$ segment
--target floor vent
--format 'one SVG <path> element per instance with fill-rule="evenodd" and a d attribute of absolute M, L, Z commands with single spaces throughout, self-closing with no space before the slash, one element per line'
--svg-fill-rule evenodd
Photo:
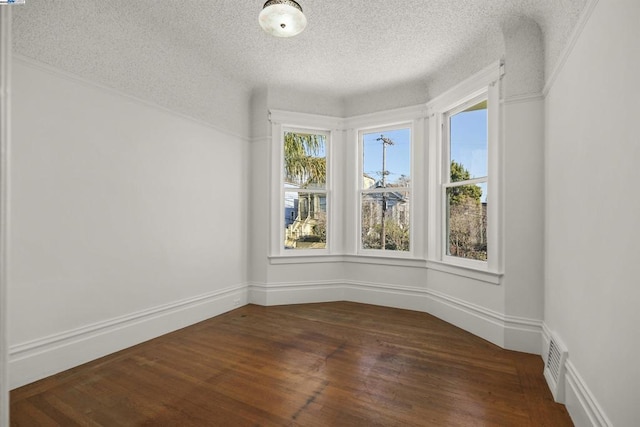
<path fill-rule="evenodd" d="M 566 359 L 568 354 L 566 348 L 556 336 L 552 333 L 549 345 L 548 352 L 545 362 L 544 375 L 551 390 L 555 401 L 557 402 L 564 403 L 564 376 Z"/>

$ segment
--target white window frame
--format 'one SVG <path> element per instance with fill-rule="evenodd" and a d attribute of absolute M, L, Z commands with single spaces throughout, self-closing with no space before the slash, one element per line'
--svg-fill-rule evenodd
<path fill-rule="evenodd" d="M 348 260 L 361 263 L 400 265 L 423 267 L 426 253 L 425 233 L 418 231 L 417 223 L 422 226 L 418 227 L 423 230 L 426 223 L 426 205 L 422 195 L 426 194 L 426 174 L 427 116 L 426 104 L 424 104 L 377 112 L 348 118 L 344 120 L 345 140 L 343 153 L 345 164 L 345 192 L 343 197 L 346 216 L 342 228 L 346 237 L 344 250 Z M 362 177 L 362 153 L 360 132 L 370 133 L 378 129 L 403 128 L 410 127 L 411 131 L 411 194 L 413 198 L 411 202 L 410 251 L 366 250 L 361 249 L 361 207 L 360 192 Z"/>
<path fill-rule="evenodd" d="M 391 125 L 364 128 L 360 128 L 357 133 L 358 139 L 357 185 L 356 206 L 357 224 L 355 231 L 357 241 L 356 246 L 358 255 L 408 258 L 414 257 L 414 240 L 415 234 L 414 216 L 415 194 L 414 190 L 415 184 L 413 175 L 416 169 L 415 164 L 415 135 L 414 122 L 409 121 Z M 383 134 L 389 131 L 400 130 L 402 129 L 409 129 L 410 133 L 410 175 L 411 182 L 407 190 L 410 202 L 409 209 L 409 250 L 405 251 L 378 249 L 367 249 L 363 248 L 362 235 L 362 195 L 366 193 L 380 192 L 384 189 L 369 190 L 362 189 L 362 178 L 364 173 L 363 156 L 364 152 L 363 141 L 364 134 L 377 133 Z"/>
<path fill-rule="evenodd" d="M 495 63 L 426 104 L 429 112 L 429 144 L 428 239 L 427 252 L 428 266 L 435 269 L 448 270 L 452 267 L 459 267 L 468 271 L 481 271 L 499 274 L 502 270 L 502 246 L 501 239 L 503 235 L 502 207 L 501 156 L 500 121 L 500 84 L 503 68 L 500 63 Z M 487 217 L 487 262 L 447 255 L 446 214 L 446 189 L 450 165 L 448 127 L 445 121 L 452 115 L 473 103 L 483 99 L 487 99 L 488 134 Z"/>
<path fill-rule="evenodd" d="M 358 134 L 360 130 L 387 129 L 394 126 L 411 128 L 411 191 L 413 196 L 426 194 L 426 167 L 426 131 L 427 111 L 425 104 L 346 118 L 335 117 L 270 109 L 269 118 L 271 125 L 270 151 L 269 216 L 269 250 L 268 255 L 270 264 L 284 264 L 336 262 L 347 261 L 351 262 L 424 267 L 426 250 L 425 233 L 416 230 L 416 224 L 426 224 L 424 200 L 411 200 L 411 251 L 387 251 L 369 250 L 367 254 L 357 251 L 360 243 L 359 214 L 359 179 L 360 163 Z M 284 204 L 283 143 L 284 131 L 290 129 L 302 130 L 306 132 L 324 131 L 330 133 L 327 148 L 327 217 L 327 248 L 308 250 L 284 250 Z"/>
<path fill-rule="evenodd" d="M 273 110 L 269 112 L 272 125 L 271 148 L 271 164 L 270 231 L 270 257 L 292 258 L 303 257 L 325 256 L 336 253 L 336 228 L 333 223 L 337 217 L 334 200 L 335 199 L 333 184 L 336 170 L 334 159 L 334 147 L 336 136 L 336 130 L 341 122 L 337 118 Z M 285 233 L 283 225 L 285 221 L 284 204 L 285 191 L 284 172 L 284 132 L 296 132 L 326 135 L 326 146 L 325 150 L 327 165 L 327 179 L 325 189 L 312 191 L 326 194 L 327 236 L 326 248 L 322 249 L 284 249 Z"/>

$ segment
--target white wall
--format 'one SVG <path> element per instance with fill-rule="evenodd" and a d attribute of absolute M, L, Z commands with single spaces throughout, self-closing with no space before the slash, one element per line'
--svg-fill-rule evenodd
<path fill-rule="evenodd" d="M 640 199 L 635 188 L 640 163 L 640 141 L 638 128 L 640 83 L 640 54 L 639 41 L 640 3 L 636 0 L 600 0 L 546 97 L 546 171 L 545 322 L 565 343 L 569 351 L 567 405 L 577 425 L 606 425 L 625 426 L 640 425 L 640 369 L 637 361 L 640 350 L 638 327 L 640 323 L 640 282 L 638 278 L 638 247 L 640 240 Z"/>
<path fill-rule="evenodd" d="M 8 240 L 7 235 L 8 227 L 6 219 L 8 213 L 6 208 L 8 183 L 8 148 L 10 144 L 11 130 L 10 110 L 11 102 L 11 60 L 12 56 L 11 41 L 11 8 L 0 8 L 0 427 L 9 426 L 9 409 L 10 405 L 9 392 L 8 357 L 9 353 L 8 334 L 8 312 L 7 271 L 6 266 Z"/>
<path fill-rule="evenodd" d="M 10 222 L 11 233 L 9 261 L 11 384 L 16 386 L 141 341 L 218 314 L 246 301 L 248 139 L 238 136 L 23 59 L 14 59 L 13 114 L 13 142 L 11 159 Z"/>

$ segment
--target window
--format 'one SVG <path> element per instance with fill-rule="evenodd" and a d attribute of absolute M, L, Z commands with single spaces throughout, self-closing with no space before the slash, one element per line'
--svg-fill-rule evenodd
<path fill-rule="evenodd" d="M 326 249 L 327 245 L 327 134 L 319 132 L 284 130 L 282 140 L 283 201 L 284 215 L 283 232 L 284 250 Z"/>
<path fill-rule="evenodd" d="M 429 114 L 429 150 L 428 233 L 427 254 L 429 261 L 480 270 L 499 274 L 501 267 L 501 252 L 498 244 L 502 225 L 500 219 L 501 203 L 500 190 L 499 139 L 499 86 L 502 70 L 500 64 L 494 64 L 428 103 Z M 434 268 L 440 268 L 437 263 L 427 263 Z"/>
<path fill-rule="evenodd" d="M 360 202 L 360 250 L 366 250 L 409 252 L 411 246 L 410 237 L 411 225 L 411 127 L 378 129 L 359 133 L 362 153 L 359 196 Z"/>
<path fill-rule="evenodd" d="M 444 127 L 444 139 L 446 143 L 444 171 L 446 171 L 443 181 L 442 190 L 446 212 L 445 219 L 445 255 L 487 261 L 487 190 L 488 172 L 487 101 L 485 96 L 466 103 L 462 106 L 445 114 Z"/>

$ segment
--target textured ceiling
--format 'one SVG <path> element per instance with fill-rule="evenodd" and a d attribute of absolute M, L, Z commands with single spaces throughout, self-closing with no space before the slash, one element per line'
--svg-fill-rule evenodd
<path fill-rule="evenodd" d="M 256 87 L 272 86 L 297 88 L 343 98 L 362 93 L 377 87 L 391 87 L 417 81 L 426 81 L 454 58 L 484 49 L 496 50 L 503 45 L 501 27 L 523 16 L 535 19 L 543 32 L 547 73 L 557 59 L 586 1 L 582 0 L 300 0 L 308 21 L 308 27 L 302 34 L 290 39 L 274 38 L 263 32 L 256 21 L 264 0 L 27 0 L 26 5 L 14 7 L 14 52 L 120 89 L 140 94 L 153 93 L 154 101 L 164 104 L 184 102 L 197 105 L 197 98 L 216 92 L 222 97 L 230 85 L 248 91 Z M 175 100 L 175 93 L 184 90 L 185 80 L 193 92 L 189 101 Z"/>

